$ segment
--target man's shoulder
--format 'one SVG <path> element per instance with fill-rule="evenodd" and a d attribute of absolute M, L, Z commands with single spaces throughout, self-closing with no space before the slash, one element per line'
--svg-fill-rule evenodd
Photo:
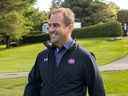
<path fill-rule="evenodd" d="M 87 49 L 80 46 L 77 48 L 77 52 L 79 52 L 81 54 L 86 55 L 90 55 L 90 53 Z"/>
<path fill-rule="evenodd" d="M 44 49 L 44 50 L 38 53 L 38 57 L 42 56 L 46 56 L 48 53 L 49 49 Z"/>
<path fill-rule="evenodd" d="M 80 55 L 87 58 L 92 58 L 93 56 L 96 61 L 96 59 L 95 54 L 87 49 L 82 47 L 78 47 L 77 50 L 79 51 L 77 51 L 79 54 Z"/>

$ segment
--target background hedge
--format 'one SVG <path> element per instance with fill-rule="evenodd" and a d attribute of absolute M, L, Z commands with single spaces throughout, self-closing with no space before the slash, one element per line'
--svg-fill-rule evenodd
<path fill-rule="evenodd" d="M 111 37 L 122 36 L 123 35 L 123 31 L 120 23 L 116 21 L 112 22 L 104 23 L 98 23 L 100 24 L 93 25 L 86 27 L 84 27 L 80 29 L 75 29 L 72 36 L 76 38 L 80 38 L 95 37 Z"/>
<path fill-rule="evenodd" d="M 72 36 L 76 38 L 81 38 L 96 37 L 111 37 L 122 36 L 123 34 L 122 28 L 120 23 L 116 21 L 115 22 L 101 23 L 95 25 L 87 26 L 89 27 L 84 27 L 80 29 L 75 29 Z M 32 32 L 30 33 L 26 36 L 23 37 L 22 41 L 23 45 L 25 43 L 32 43 L 43 42 L 49 39 L 48 33 L 38 32 Z"/>
<path fill-rule="evenodd" d="M 48 40 L 49 40 L 49 36 L 48 33 L 39 32 L 41 33 L 39 33 L 38 31 L 37 33 L 33 33 L 30 35 L 24 36 L 21 41 L 23 45 L 24 44 L 33 43 L 44 42 Z"/>

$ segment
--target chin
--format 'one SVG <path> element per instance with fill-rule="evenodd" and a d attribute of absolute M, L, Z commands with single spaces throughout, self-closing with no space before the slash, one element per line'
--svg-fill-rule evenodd
<path fill-rule="evenodd" d="M 52 44 L 56 44 L 58 42 L 54 40 L 51 40 L 51 42 Z"/>
<path fill-rule="evenodd" d="M 54 43 L 58 42 L 59 40 L 59 38 L 51 38 L 51 42 Z"/>

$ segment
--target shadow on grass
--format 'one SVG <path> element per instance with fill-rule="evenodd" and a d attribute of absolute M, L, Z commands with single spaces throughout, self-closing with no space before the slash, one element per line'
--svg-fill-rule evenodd
<path fill-rule="evenodd" d="M 36 43 L 28 43 L 19 45 L 15 47 L 11 47 L 7 48 L 6 47 L 5 45 L 0 45 L 0 51 L 11 49 L 18 48 L 26 46 L 35 44 L 42 43 L 42 47 L 43 46 L 43 42 L 40 42 Z"/>

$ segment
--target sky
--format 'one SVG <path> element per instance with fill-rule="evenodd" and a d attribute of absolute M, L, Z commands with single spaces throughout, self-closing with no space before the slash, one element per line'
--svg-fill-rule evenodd
<path fill-rule="evenodd" d="M 51 5 L 51 1 L 53 0 L 37 0 L 36 5 L 36 7 L 40 9 L 41 10 L 47 10 L 45 11 L 49 10 L 49 9 Z"/>
<path fill-rule="evenodd" d="M 40 9 L 40 10 L 44 10 L 47 11 L 51 5 L 51 1 L 53 0 L 37 0 L 36 5 L 36 7 Z M 105 1 L 110 1 L 114 2 L 122 9 L 128 9 L 128 0 L 107 0 Z"/>

